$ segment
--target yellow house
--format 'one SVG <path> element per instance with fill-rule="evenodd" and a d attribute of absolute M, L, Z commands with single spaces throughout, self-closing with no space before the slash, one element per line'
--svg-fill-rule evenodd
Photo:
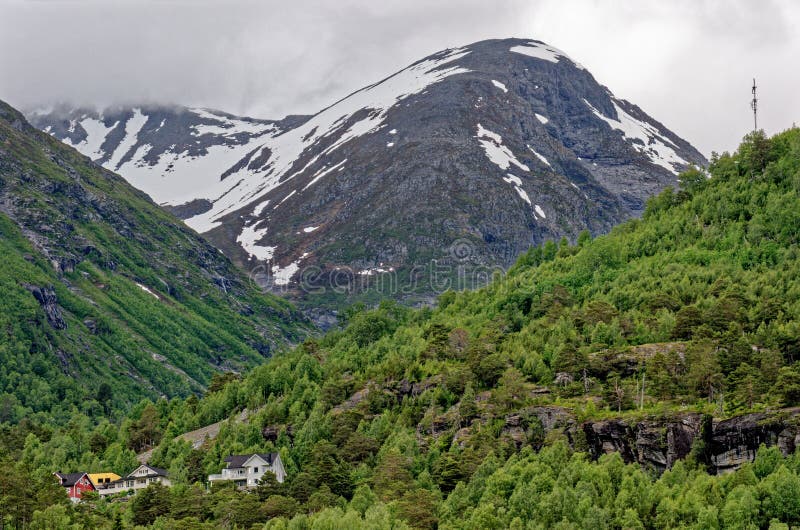
<path fill-rule="evenodd" d="M 102 473 L 88 473 L 89 478 L 96 488 L 99 489 L 105 488 L 111 483 L 121 478 L 120 476 L 114 473 L 110 472 L 106 472 Z"/>

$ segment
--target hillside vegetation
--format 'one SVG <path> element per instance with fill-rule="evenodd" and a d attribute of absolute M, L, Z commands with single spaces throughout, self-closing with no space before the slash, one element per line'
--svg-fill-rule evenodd
<path fill-rule="evenodd" d="M 96 418 L 126 412 L 141 399 L 201 394 L 215 372 L 242 371 L 263 361 L 273 349 L 300 339 L 309 327 L 287 302 L 260 293 L 218 251 L 115 174 L 103 170 L 72 149 L 27 124 L 21 114 L 0 101 L 0 329 L 0 422 L 16 423 L 21 420 L 65 423 L 81 413 Z"/>
<path fill-rule="evenodd" d="M 247 528 L 267 522 L 267 528 L 570 528 L 766 528 L 771 523 L 800 524 L 800 466 L 795 456 L 783 457 L 777 448 L 762 449 L 755 463 L 723 477 L 706 474 L 699 445 L 688 459 L 660 476 L 611 454 L 591 463 L 580 438 L 568 439 L 529 416 L 533 405 L 571 411 L 579 421 L 616 416 L 632 418 L 697 411 L 723 417 L 746 411 L 800 404 L 800 167 L 800 128 L 767 139 L 761 132 L 748 136 L 736 153 L 712 157 L 708 177 L 698 169 L 683 173 L 681 191 L 669 189 L 649 201 L 645 215 L 595 239 L 582 235 L 576 245 L 550 243 L 530 250 L 508 273 L 480 291 L 442 294 L 437 308 L 412 311 L 387 302 L 371 312 L 355 309 L 347 314 L 345 327 L 272 358 L 243 378 L 217 384 L 202 398 L 141 403 L 119 428 L 106 422 L 93 429 L 78 416 L 69 431 L 28 424 L 5 429 L 5 451 L 28 470 L 68 469 L 129 471 L 133 466 L 133 441 L 145 430 L 160 441 L 151 463 L 168 468 L 180 486 L 127 503 L 65 509 L 64 517 L 95 524 L 152 524 L 158 528 Z M 209 494 L 190 484 L 219 469 L 227 453 L 279 451 L 290 475 L 286 484 L 264 483 L 254 495 L 221 488 Z M 225 423 L 216 438 L 197 449 L 173 436 L 232 416 L 247 408 L 250 421 Z M 519 418 L 516 434 L 507 430 L 511 416 Z"/>

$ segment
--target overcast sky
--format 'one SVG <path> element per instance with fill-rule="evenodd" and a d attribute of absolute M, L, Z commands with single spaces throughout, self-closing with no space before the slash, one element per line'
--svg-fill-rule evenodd
<path fill-rule="evenodd" d="M 59 101 L 100 106 L 115 103 L 156 102 L 208 106 L 237 114 L 276 119 L 291 113 L 310 113 L 433 52 L 483 39 L 515 36 L 542 40 L 564 50 L 619 96 L 632 101 L 707 154 L 734 148 L 753 124 L 749 104 L 751 79 L 756 76 L 760 89 L 760 124 L 771 134 L 800 121 L 800 2 L 793 0 L 341 0 L 184 0 L 180 1 L 42 0 L 0 0 L 0 98 L 25 109 Z"/>

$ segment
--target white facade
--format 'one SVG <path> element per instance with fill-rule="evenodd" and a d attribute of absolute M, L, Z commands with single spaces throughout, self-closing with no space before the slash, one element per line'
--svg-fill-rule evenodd
<path fill-rule="evenodd" d="M 116 481 L 112 482 L 102 489 L 98 489 L 98 493 L 104 496 L 126 492 L 130 490 L 137 491 L 145 488 L 151 484 L 156 483 L 160 483 L 165 486 L 170 486 L 171 483 L 165 472 L 162 470 L 145 465 L 141 465 L 128 475 Z"/>
<path fill-rule="evenodd" d="M 255 487 L 267 471 L 274 473 L 278 482 L 283 483 L 286 477 L 286 473 L 278 453 L 272 454 L 257 454 L 227 457 L 228 467 L 224 468 L 220 474 L 213 474 L 208 477 L 209 482 L 232 481 L 239 487 Z"/>

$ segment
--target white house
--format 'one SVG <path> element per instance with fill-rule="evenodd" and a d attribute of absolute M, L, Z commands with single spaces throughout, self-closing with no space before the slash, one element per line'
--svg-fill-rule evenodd
<path fill-rule="evenodd" d="M 231 455 L 225 458 L 227 465 L 220 474 L 213 474 L 208 477 L 209 482 L 232 481 L 239 487 L 255 487 L 266 472 L 274 473 L 278 482 L 282 483 L 287 478 L 279 453 L 263 453 L 265 454 Z"/>
<path fill-rule="evenodd" d="M 166 470 L 146 465 L 141 465 L 126 476 L 108 484 L 106 488 L 97 490 L 102 496 L 115 494 L 131 490 L 135 491 L 143 489 L 149 485 L 155 483 L 160 483 L 165 486 L 170 486 L 171 484 Z"/>

